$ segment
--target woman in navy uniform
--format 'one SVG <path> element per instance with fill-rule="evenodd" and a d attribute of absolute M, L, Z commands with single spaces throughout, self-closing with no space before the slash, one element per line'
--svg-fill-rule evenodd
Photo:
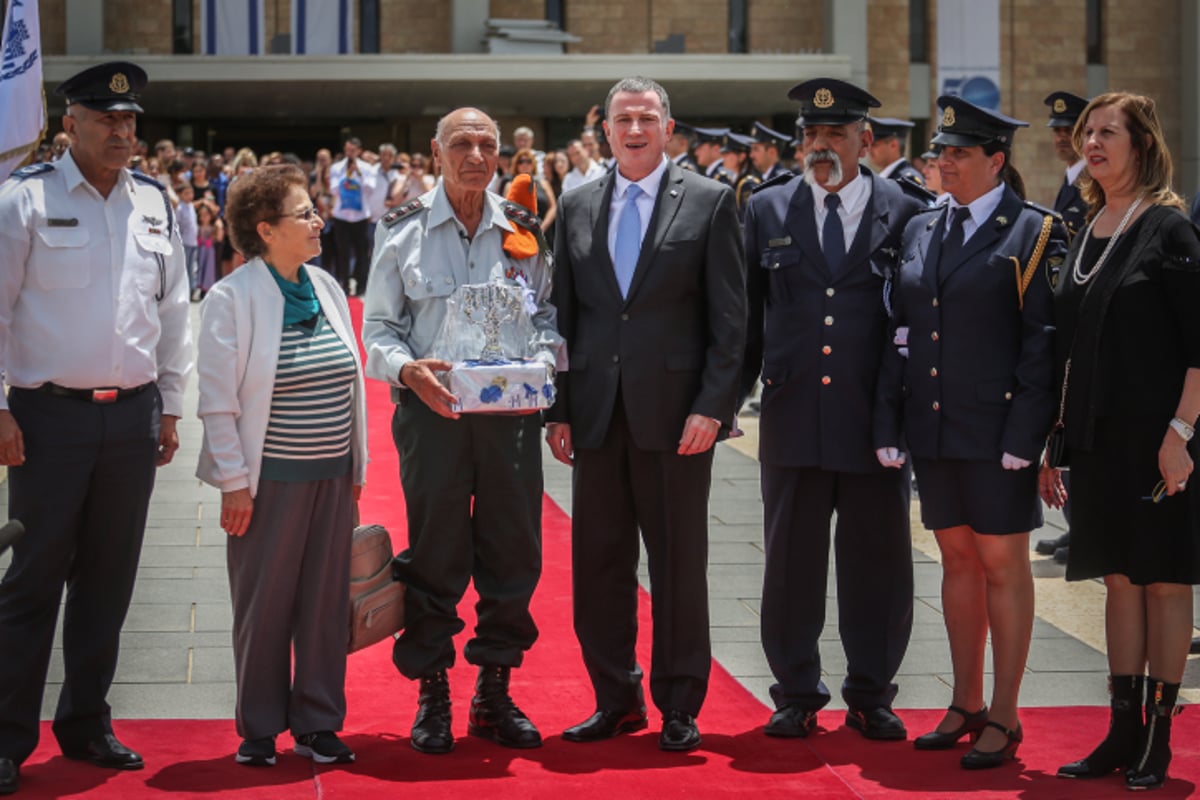
<path fill-rule="evenodd" d="M 724 137 L 721 150 L 726 172 L 731 175 L 735 193 L 735 198 L 740 219 L 744 218 L 745 208 L 754 189 L 763 182 L 755 171 L 749 157 L 750 149 L 755 140 L 750 136 L 729 131 Z"/>
<path fill-rule="evenodd" d="M 1074 129 L 1074 143 L 1089 164 L 1083 190 L 1091 221 L 1074 241 L 1056 290 L 1057 346 L 1064 436 L 1072 474 L 1073 530 L 1066 576 L 1068 580 L 1104 579 L 1106 590 L 1106 638 L 1112 700 L 1108 735 L 1087 757 L 1059 768 L 1060 778 L 1094 778 L 1125 768 L 1129 789 L 1152 789 L 1164 784 L 1171 756 L 1169 739 L 1192 634 L 1192 587 L 1200 581 L 1200 493 L 1188 485 L 1198 451 L 1193 435 L 1200 408 L 1200 238 L 1183 211 L 1183 200 L 1172 191 L 1172 165 L 1152 99 L 1118 92 L 1091 100 Z M 1042 495 L 1056 507 L 1064 501 L 1056 470 L 1042 469 Z"/>
<path fill-rule="evenodd" d="M 906 440 L 921 489 L 923 523 L 936 534 L 943 561 L 942 598 L 954 672 L 953 703 L 937 729 L 913 742 L 918 749 L 947 749 L 965 735 L 979 736 L 975 746 L 960 761 L 965 769 L 994 767 L 1013 757 L 1023 737 L 1018 717 L 1018 693 L 1028 651 L 1034 614 L 1034 593 L 1029 561 L 1029 532 L 1042 524 L 1036 467 L 1055 413 L 1053 297 L 1048 274 L 1054 274 L 1066 251 L 1066 235 L 1056 214 L 1022 201 L 1022 183 L 1011 164 L 1012 134 L 1025 123 L 980 108 L 956 97 L 939 97 L 943 115 L 934 143 L 943 146 L 938 161 L 949 202 L 910 220 L 903 237 L 893 311 L 898 343 L 907 340 L 907 358 L 889 352 L 881 369 L 876 424 L 877 456 L 885 466 L 900 467 L 906 455 L 899 450 Z M 995 680 L 990 710 L 983 698 L 984 647 L 991 632 Z"/>

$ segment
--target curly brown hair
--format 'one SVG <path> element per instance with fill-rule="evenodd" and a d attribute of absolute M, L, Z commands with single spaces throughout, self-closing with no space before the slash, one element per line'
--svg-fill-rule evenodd
<path fill-rule="evenodd" d="M 262 167 L 238 177 L 229 187 L 225 215 L 228 231 L 235 249 L 248 259 L 263 255 L 266 251 L 266 246 L 256 228 L 260 222 L 272 222 L 278 219 L 283 212 L 283 205 L 293 185 L 299 187 L 307 193 L 308 185 L 307 177 L 301 169 L 293 165 L 286 164 Z"/>

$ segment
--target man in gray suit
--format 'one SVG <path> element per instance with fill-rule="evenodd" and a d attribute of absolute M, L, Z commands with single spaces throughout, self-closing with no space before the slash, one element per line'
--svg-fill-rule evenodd
<path fill-rule="evenodd" d="M 734 196 L 728 187 L 667 162 L 663 147 L 673 128 L 667 94 L 659 84 L 641 77 L 620 80 L 608 94 L 604 127 L 618 167 L 600 179 L 563 195 L 557 229 L 555 286 L 552 295 L 560 330 L 569 345 L 569 371 L 559 376 L 560 397 L 548 415 L 548 441 L 556 458 L 574 467 L 573 511 L 574 621 L 597 700 L 596 713 L 563 733 L 568 741 L 595 741 L 647 726 L 639 666 L 635 659 L 639 527 L 646 546 L 652 594 L 653 644 L 650 684 L 653 701 L 663 714 L 661 749 L 686 752 L 701 743 L 695 720 L 705 696 L 711 660 L 706 579 L 708 498 L 714 442 L 728 432 L 734 416 L 746 322 L 745 267 Z"/>

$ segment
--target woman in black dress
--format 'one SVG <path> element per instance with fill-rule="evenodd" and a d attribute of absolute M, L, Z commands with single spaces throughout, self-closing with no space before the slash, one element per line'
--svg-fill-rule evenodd
<path fill-rule="evenodd" d="M 1172 163 L 1151 98 L 1114 92 L 1092 99 L 1074 128 L 1074 144 L 1087 161 L 1084 196 L 1089 205 L 1089 225 L 1074 243 L 1056 289 L 1061 416 L 1070 464 L 1073 520 L 1067 580 L 1104 578 L 1106 589 L 1106 632 L 1112 704 L 1109 734 L 1091 754 L 1058 770 L 1059 777 L 1096 778 L 1124 768 L 1130 789 L 1156 788 L 1165 781 L 1170 758 L 1169 735 L 1192 634 L 1192 586 L 1200 581 L 1200 493 L 1187 487 L 1197 449 L 1191 440 L 1200 402 L 1200 237 L 1183 212 L 1183 200 L 1171 190 Z M 1040 474 L 1043 499 L 1057 507 L 1065 498 L 1057 471 L 1046 465 Z"/>
<path fill-rule="evenodd" d="M 907 331 L 907 359 L 889 350 L 880 376 L 876 436 L 881 464 L 898 468 L 906 457 L 898 450 L 906 439 L 921 491 L 922 521 L 936 536 L 943 564 L 942 601 L 954 675 L 951 707 L 935 730 L 915 739 L 917 749 L 948 749 L 966 735 L 978 740 L 960 762 L 965 769 L 995 767 L 1014 757 L 1022 738 L 1018 700 L 1034 619 L 1034 590 L 1029 557 L 1029 532 L 1042 524 L 1036 469 L 1054 413 L 1053 376 L 1054 355 L 1053 296 L 1047 273 L 1061 263 L 1066 251 L 1065 231 L 1053 213 L 1022 201 L 1020 178 L 1010 164 L 1013 134 L 1026 124 L 980 108 L 955 96 L 937 100 L 944 111 L 934 143 L 942 146 L 938 165 L 949 201 L 911 219 L 903 235 L 898 276 L 892 298 L 897 332 Z M 984 657 L 989 632 L 992 646 L 994 682 L 990 708 L 984 704 Z"/>

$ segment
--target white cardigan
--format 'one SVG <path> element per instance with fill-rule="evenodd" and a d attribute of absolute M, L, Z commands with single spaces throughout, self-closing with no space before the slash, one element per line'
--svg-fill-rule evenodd
<path fill-rule="evenodd" d="M 196 476 L 226 493 L 248 487 L 253 497 L 257 493 L 283 327 L 284 298 L 263 259 L 256 257 L 214 285 L 202 304 L 197 367 L 199 394 L 198 414 L 204 425 L 204 437 Z M 332 329 L 353 355 L 356 367 L 351 440 L 354 485 L 364 484 L 367 459 L 367 434 L 363 369 L 347 303 L 335 279 L 319 267 L 305 266 L 317 298 Z"/>

